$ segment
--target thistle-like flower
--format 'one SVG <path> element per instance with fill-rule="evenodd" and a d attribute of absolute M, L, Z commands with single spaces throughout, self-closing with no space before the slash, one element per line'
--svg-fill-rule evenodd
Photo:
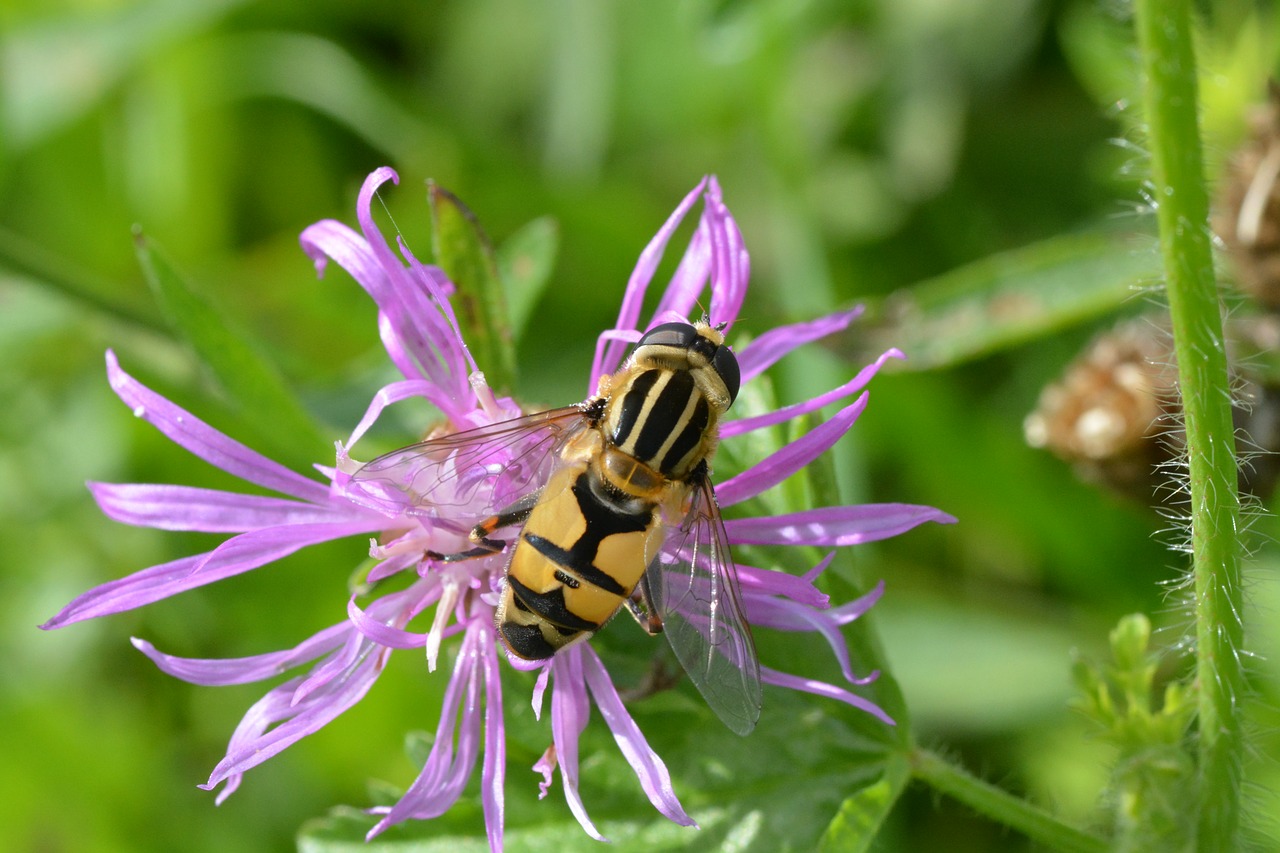
<path fill-rule="evenodd" d="M 370 837 L 401 821 L 439 817 L 457 801 L 478 762 L 489 845 L 502 849 L 505 754 L 500 644 L 495 622 L 508 554 L 445 562 L 438 556 L 466 551 L 472 525 L 540 486 L 538 467 L 518 464 L 528 451 L 516 438 L 482 460 L 436 459 L 436 470 L 457 463 L 452 476 L 421 487 L 430 503 L 411 512 L 353 488 L 352 475 L 361 467 L 346 454 L 390 404 L 412 397 L 427 399 L 444 415 L 431 437 L 441 437 L 511 420 L 522 413 L 512 400 L 493 396 L 467 350 L 449 300 L 453 286 L 438 268 L 418 262 L 402 242 L 395 253 L 374 224 L 370 203 L 381 185 L 397 176 L 382 168 L 366 179 L 356 208 L 361 234 L 336 221 L 322 221 L 304 230 L 300 241 L 321 272 L 334 259 L 372 296 L 379 309 L 379 332 L 389 356 L 404 378 L 380 389 L 330 469 L 317 466 L 328 483 L 295 473 L 236 442 L 137 382 L 107 353 L 110 385 L 130 409 L 194 455 L 283 497 L 267 497 L 177 486 L 91 483 L 90 489 L 106 515 L 126 523 L 159 528 L 235 534 L 211 551 L 152 567 L 82 594 L 42 627 L 49 629 L 134 608 L 260 567 L 312 544 L 350 536 L 372 537 L 369 582 L 347 604 L 348 618 L 285 651 L 232 660 L 194 660 L 165 655 L 143 640 L 132 641 L 165 672 L 196 684 L 223 685 L 263 680 L 309 664 L 309 670 L 269 690 L 246 714 L 204 788 L 222 786 L 218 803 L 237 789 L 245 772 L 320 728 L 366 696 L 394 649 L 424 649 L 429 669 L 436 669 L 444 641 L 462 634 L 431 752 L 419 775 L 396 805 L 383 809 Z M 688 194 L 641 255 L 625 291 L 617 324 L 601 334 L 587 390 L 620 367 L 627 347 L 657 323 L 683 321 L 709 286 L 709 322 L 730 334 L 746 291 L 749 257 L 713 177 Z M 551 689 L 551 744 L 538 764 L 544 796 L 558 768 L 568 805 L 588 834 L 603 838 L 586 813 L 578 788 L 578 742 L 594 703 L 656 809 L 679 825 L 695 825 L 677 799 L 668 771 L 630 715 L 597 652 L 580 642 L 537 664 L 509 658 L 520 669 L 539 669 L 534 689 L 535 709 Z M 813 583 L 831 557 L 801 577 L 742 564 L 736 565 L 744 617 L 755 627 L 816 632 L 827 640 L 850 686 L 864 685 L 877 675 L 855 675 L 840 630 L 879 599 L 883 583 L 856 600 L 834 607 Z M 724 441 L 858 396 L 821 425 L 714 489 L 721 508 L 750 499 L 808 465 L 849 429 L 867 405 L 866 385 L 895 350 L 890 350 L 839 388 L 784 409 L 720 424 Z M 926 521 L 952 522 L 947 514 L 924 506 L 887 504 L 820 508 L 785 515 L 727 520 L 727 540 L 735 544 L 843 546 L 894 536 Z M 791 350 L 847 328 L 858 313 L 847 311 L 762 333 L 736 354 L 744 387 Z M 700 198 L 704 202 L 700 222 L 654 316 L 641 326 L 641 305 L 669 239 Z M 836 699 L 893 724 L 882 708 L 844 687 L 760 666 L 762 682 Z M 401 573 L 412 581 L 386 593 L 377 582 Z"/>

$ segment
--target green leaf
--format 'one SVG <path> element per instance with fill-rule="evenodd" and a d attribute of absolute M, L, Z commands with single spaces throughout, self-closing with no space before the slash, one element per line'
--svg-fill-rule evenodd
<path fill-rule="evenodd" d="M 910 778 L 908 761 L 903 756 L 892 756 L 886 764 L 884 775 L 877 781 L 861 789 L 846 799 L 821 840 L 820 850 L 844 853 L 857 853 L 868 849 L 888 814 L 904 790 Z"/>
<path fill-rule="evenodd" d="M 177 271 L 159 248 L 139 231 L 135 235 L 136 252 L 145 276 L 166 316 L 179 338 L 187 342 L 206 366 L 258 443 L 279 458 L 307 466 L 327 450 L 329 439 L 291 392 L 274 366 L 257 351 L 243 331 L 237 328 L 213 302 Z"/>
<path fill-rule="evenodd" d="M 550 281 L 559 247 L 559 225 L 553 217 L 543 216 L 530 222 L 508 237 L 497 250 L 497 267 L 506 297 L 512 331 L 516 340 L 521 338 L 536 304 Z"/>
<path fill-rule="evenodd" d="M 851 357 L 862 362 L 893 345 L 907 353 L 906 370 L 925 370 L 951 366 L 1006 348 L 1031 341 L 1054 331 L 1117 309 L 1157 277 L 1159 259 L 1156 253 L 1134 245 L 1132 235 L 1093 233 L 1052 238 L 1020 249 L 994 255 L 899 292 L 868 306 L 865 332 L 859 336 L 859 351 Z"/>
<path fill-rule="evenodd" d="M 515 360 L 514 343 L 506 305 L 506 295 L 499 277 L 494 251 L 474 214 L 454 195 L 433 183 L 428 184 L 428 195 L 432 218 L 434 259 L 458 288 L 453 301 L 469 345 L 492 387 L 506 391 L 513 387 L 515 376 Z"/>
<path fill-rule="evenodd" d="M 171 331 L 150 304 L 133 306 L 118 295 L 130 290 L 119 283 L 106 280 L 35 243 L 6 227 L 0 227 L 0 269 L 16 275 L 29 278 L 40 287 L 56 293 L 106 317 L 167 336 Z"/>
<path fill-rule="evenodd" d="M 310 821 L 301 828 L 298 839 L 298 853 L 473 853 L 489 853 L 490 847 L 481 828 L 474 834 L 455 834 L 456 822 L 443 829 L 432 821 L 410 821 L 392 828 L 372 841 L 365 842 L 365 835 L 375 822 L 373 818 L 353 808 L 338 808 L 326 817 Z M 700 829 L 680 826 L 660 817 L 645 821 L 631 820 L 598 821 L 597 827 L 612 843 L 609 850 L 641 851 L 648 853 L 702 848 L 709 832 L 734 834 L 733 830 L 758 825 L 759 817 L 732 824 L 729 811 L 720 810 L 699 816 Z M 507 828 L 504 834 L 505 849 L 527 853 L 565 853 L 600 850 L 600 843 L 589 837 L 575 821 L 558 821 L 529 827 Z"/>

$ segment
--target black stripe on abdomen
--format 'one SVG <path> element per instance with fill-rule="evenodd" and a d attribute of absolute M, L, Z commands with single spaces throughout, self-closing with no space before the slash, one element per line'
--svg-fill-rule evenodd
<path fill-rule="evenodd" d="M 526 608 L 544 619 L 557 625 L 578 631 L 595 631 L 600 627 L 600 623 L 592 622 L 575 614 L 567 608 L 564 598 L 564 587 L 557 587 L 549 592 L 538 593 L 522 583 L 513 575 L 508 575 L 507 580 L 517 601 Z"/>
<path fill-rule="evenodd" d="M 624 596 L 629 593 L 614 578 L 598 568 L 589 560 L 582 559 L 582 555 L 574 550 L 566 550 L 543 537 L 533 534 L 526 534 L 523 539 L 536 550 L 555 564 L 571 570 L 585 581 L 616 595 Z M 557 577 L 560 582 L 572 587 L 578 582 L 566 583 L 566 579 Z"/>

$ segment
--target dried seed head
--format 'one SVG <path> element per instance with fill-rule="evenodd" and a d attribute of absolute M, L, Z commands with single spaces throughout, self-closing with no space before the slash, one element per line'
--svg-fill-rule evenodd
<path fill-rule="evenodd" d="M 1058 381 L 1044 388 L 1036 409 L 1024 420 L 1024 436 L 1030 446 L 1046 448 L 1075 467 L 1082 479 L 1101 483 L 1145 502 L 1174 503 L 1180 494 L 1185 442 L 1172 341 L 1165 322 L 1153 315 L 1124 321 L 1091 342 Z M 1280 342 L 1280 317 L 1268 314 L 1232 317 L 1227 324 L 1238 445 L 1242 458 L 1239 487 L 1250 494 L 1265 495 L 1271 491 L 1280 472 L 1276 451 L 1280 450 L 1280 376 L 1270 375 L 1264 368 Z"/>
<path fill-rule="evenodd" d="M 1238 286 L 1270 309 L 1280 308 L 1280 84 L 1270 81 L 1268 103 L 1257 108 L 1250 118 L 1251 138 L 1231 157 L 1224 173 L 1213 219 L 1213 229 L 1225 246 Z"/>

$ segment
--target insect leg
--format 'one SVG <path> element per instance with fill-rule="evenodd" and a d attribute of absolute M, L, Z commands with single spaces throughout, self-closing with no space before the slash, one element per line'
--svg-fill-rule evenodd
<path fill-rule="evenodd" d="M 541 489 L 523 497 L 494 515 L 483 520 L 470 531 L 469 538 L 477 547 L 451 554 L 443 554 L 432 551 L 425 552 L 429 558 L 443 562 L 456 562 L 491 555 L 505 550 L 508 544 L 506 540 L 490 538 L 491 534 L 502 528 L 523 523 L 528 517 L 540 499 Z"/>
<path fill-rule="evenodd" d="M 654 602 L 649 585 L 649 573 L 645 573 L 626 602 L 628 611 L 641 627 L 651 636 L 663 633 L 663 623 Z"/>

